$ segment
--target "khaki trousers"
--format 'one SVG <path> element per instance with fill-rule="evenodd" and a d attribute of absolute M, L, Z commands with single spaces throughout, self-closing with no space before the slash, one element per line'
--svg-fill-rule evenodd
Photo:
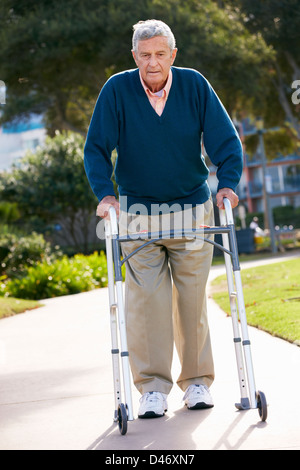
<path fill-rule="evenodd" d="M 171 373 L 174 343 L 175 343 L 181 364 L 181 373 L 176 382 L 183 391 L 191 384 L 201 384 L 210 386 L 214 379 L 214 369 L 206 307 L 206 285 L 212 259 L 213 246 L 209 243 L 183 238 L 176 239 L 162 239 L 145 247 L 126 262 L 125 299 L 125 308 L 129 357 L 135 386 L 142 394 L 151 391 L 157 391 L 168 394 L 173 384 Z M 213 208 L 212 200 L 201 205 L 200 217 L 193 208 L 193 228 L 203 225 L 214 225 Z M 143 230 L 151 219 L 151 230 L 156 232 L 157 226 L 153 229 L 153 219 L 159 224 L 164 216 L 139 217 L 139 230 Z M 122 242 L 122 252 L 125 257 L 144 242 L 138 241 Z M 126 224 L 121 223 L 123 215 L 120 220 L 120 234 L 124 233 L 124 227 L 132 226 L 132 218 L 126 214 Z M 149 231 L 149 224 L 145 229 Z"/>

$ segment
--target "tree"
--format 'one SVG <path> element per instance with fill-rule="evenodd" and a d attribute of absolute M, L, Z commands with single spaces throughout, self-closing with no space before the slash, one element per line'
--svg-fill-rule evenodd
<path fill-rule="evenodd" d="M 234 0 L 229 3 L 235 5 L 243 16 L 245 25 L 250 32 L 256 34 L 260 33 L 268 45 L 274 49 L 275 53 L 273 59 L 270 63 L 270 76 L 269 84 L 266 89 L 266 103 L 267 103 L 265 115 L 267 121 L 272 125 L 277 124 L 281 124 L 287 119 L 295 132 L 298 143 L 300 138 L 300 108 L 293 103 L 291 98 L 294 91 L 292 84 L 296 79 L 300 80 L 300 32 L 299 28 L 300 20 L 300 15 L 299 0 L 266 0 L 262 1 L 244 0 Z"/>
<path fill-rule="evenodd" d="M 179 50 L 176 65 L 196 68 L 212 82 L 230 113 L 237 109 L 251 106 L 254 99 L 260 103 L 264 90 L 264 84 L 272 51 L 265 43 L 260 34 L 250 32 L 244 25 L 240 12 L 229 7 L 222 9 L 212 0 L 189 0 L 182 2 L 175 0 L 145 0 L 141 3 L 134 0 L 62 0 L 58 2 L 54 0 L 2 0 L 0 7 L 1 25 L 0 76 L 7 86 L 6 104 L 3 108 L 2 124 L 19 118 L 23 119 L 33 112 L 44 113 L 49 134 L 53 136 L 56 129 L 77 131 L 84 135 L 88 126 L 96 98 L 102 85 L 111 74 L 135 66 L 130 54 L 132 30 L 132 25 L 141 19 L 157 17 L 167 22 L 175 33 Z"/>
<path fill-rule="evenodd" d="M 47 137 L 45 146 L 38 149 L 36 153 L 29 153 L 8 173 L 1 173 L 0 178 L 0 198 L 11 203 L 16 203 L 22 218 L 26 222 L 30 219 L 38 218 L 45 227 L 51 223 L 61 225 L 68 241 L 79 250 L 87 252 L 90 226 L 92 221 L 95 217 L 96 199 L 90 189 L 83 166 L 83 150 L 84 140 L 80 135 L 69 132 L 61 133 L 57 132 L 54 138 Z"/>

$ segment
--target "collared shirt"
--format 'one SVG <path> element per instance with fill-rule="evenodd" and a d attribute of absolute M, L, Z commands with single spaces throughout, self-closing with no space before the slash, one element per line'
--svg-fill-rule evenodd
<path fill-rule="evenodd" d="M 150 102 L 150 103 L 158 115 L 161 116 L 163 112 L 169 93 L 172 83 L 172 71 L 170 70 L 168 78 L 165 86 L 163 89 L 156 93 L 151 92 L 151 90 L 147 87 L 142 78 L 140 72 L 139 74 L 142 85 Z"/>

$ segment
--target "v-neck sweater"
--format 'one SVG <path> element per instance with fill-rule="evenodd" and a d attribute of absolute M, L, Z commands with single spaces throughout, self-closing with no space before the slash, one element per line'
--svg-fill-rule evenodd
<path fill-rule="evenodd" d="M 103 87 L 97 100 L 87 135 L 84 152 L 85 169 L 92 189 L 100 202 L 106 195 L 114 195 L 113 184 L 111 180 L 113 169 L 111 158 L 112 150 L 117 149 L 117 159 L 115 169 L 115 177 L 119 191 L 122 201 L 126 200 L 126 208 L 130 213 L 130 208 L 135 204 L 142 204 L 151 212 L 151 204 L 179 204 L 183 210 L 186 204 L 193 205 L 204 203 L 211 195 L 207 180 L 209 172 L 202 154 L 202 137 L 205 149 L 213 164 L 217 167 L 218 189 L 225 187 L 235 190 L 242 174 L 242 146 L 235 127 L 221 102 L 212 87 L 202 74 L 192 69 L 172 67 L 173 80 L 167 101 L 161 116 L 157 114 L 151 105 L 140 81 L 139 69 L 129 70 L 112 76 Z"/>
<path fill-rule="evenodd" d="M 141 74 L 139 74 L 141 83 L 149 100 L 150 103 L 155 110 L 158 115 L 161 116 L 165 106 L 168 97 L 172 82 L 172 71 L 170 70 L 168 78 L 166 83 L 163 89 L 162 89 L 157 92 L 152 92 L 147 86 L 143 80 Z"/>

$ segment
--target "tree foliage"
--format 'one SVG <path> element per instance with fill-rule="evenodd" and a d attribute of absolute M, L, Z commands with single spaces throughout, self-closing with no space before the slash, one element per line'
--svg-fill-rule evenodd
<path fill-rule="evenodd" d="M 0 174 L 0 192 L 2 200 L 16 203 L 24 222 L 37 218 L 45 226 L 51 223 L 60 224 L 67 235 L 67 239 L 71 241 L 77 249 L 81 249 L 80 240 L 84 239 L 84 249 L 87 250 L 88 232 L 92 216 L 95 220 L 96 199 L 91 191 L 83 168 L 83 151 L 84 139 L 78 134 L 67 132 L 61 133 L 57 131 L 56 136 L 52 138 L 48 137 L 44 146 L 38 149 L 36 153 L 28 153 L 10 172 Z"/>
<path fill-rule="evenodd" d="M 266 88 L 266 101 L 265 116 L 270 125 L 278 123 L 288 119 L 289 122 L 296 131 L 298 142 L 300 139 L 300 106 L 293 104 L 291 99 L 293 91 L 292 84 L 295 80 L 300 80 L 300 31 L 299 27 L 300 21 L 300 15 L 299 0 L 266 0 L 262 1 L 242 0 L 232 0 L 231 2 L 240 12 L 244 19 L 245 27 L 252 33 L 257 34 L 261 34 L 268 46 L 272 47 L 275 53 L 270 64 L 269 84 Z"/>
<path fill-rule="evenodd" d="M 3 110 L 2 122 L 8 122 L 18 118 L 23 119 L 33 112 L 44 113 L 49 133 L 53 135 L 56 129 L 75 130 L 85 135 L 96 98 L 102 85 L 111 74 L 135 66 L 130 51 L 131 47 L 132 25 L 141 19 L 158 18 L 167 22 L 174 31 L 179 51 L 175 65 L 196 68 L 206 76 L 217 90 L 229 111 L 252 107 L 254 101 L 261 102 L 265 92 L 265 83 L 273 48 L 267 46 L 261 34 L 246 29 L 240 9 L 230 7 L 230 1 L 225 9 L 212 0 L 188 0 L 184 2 L 176 0 L 145 0 L 141 3 L 134 0 L 62 0 L 58 2 L 54 0 L 2 0 L 0 7 L 1 25 L 0 76 L 7 86 L 7 103 Z"/>

